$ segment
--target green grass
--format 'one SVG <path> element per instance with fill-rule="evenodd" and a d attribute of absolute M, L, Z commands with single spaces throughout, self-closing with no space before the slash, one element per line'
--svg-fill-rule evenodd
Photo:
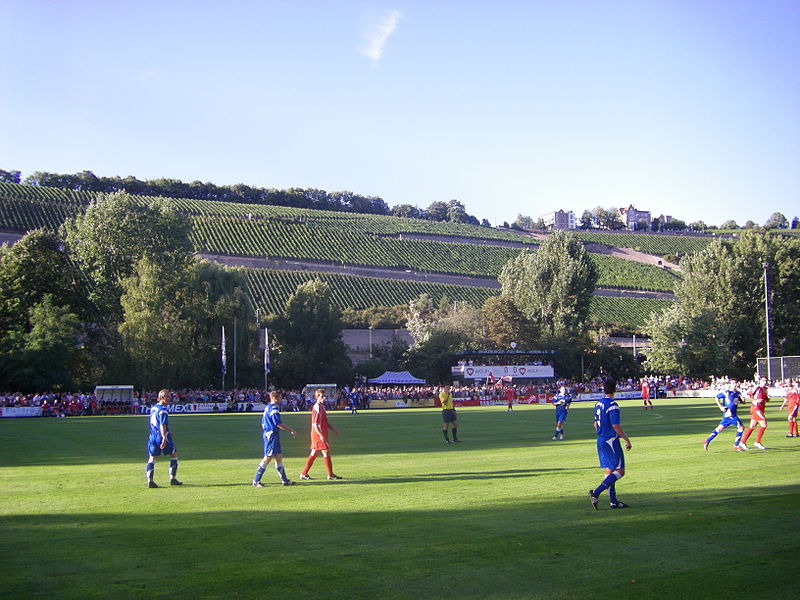
<path fill-rule="evenodd" d="M 0 419 L 5 452 L 0 460 L 0 551 L 3 557 L 2 598 L 403 598 L 513 599 L 676 598 L 795 598 L 800 504 L 797 439 L 786 439 L 782 414 L 770 405 L 771 427 L 764 438 L 769 451 L 731 452 L 732 431 L 723 432 L 705 454 L 699 444 L 718 421 L 719 413 L 708 400 L 663 400 L 653 413 L 642 411 L 637 401 L 621 401 L 623 423 L 633 442 L 626 476 L 618 485 L 619 497 L 633 508 L 611 512 L 604 495 L 599 513 L 592 510 L 585 493 L 603 478 L 596 461 L 589 403 L 573 404 L 564 442 L 552 442 L 553 412 L 549 407 L 520 407 L 511 415 L 502 407 L 461 408 L 459 414 L 461 445 L 443 445 L 438 410 L 424 409 L 330 414 L 341 435 L 333 438 L 334 468 L 345 480 L 326 483 L 321 460 L 313 468 L 314 481 L 283 488 L 270 465 L 263 490 L 248 485 L 261 453 L 258 414 L 172 416 L 171 423 L 181 456 L 180 474 L 184 487 L 144 488 L 146 417 L 88 417 L 69 419 Z M 306 454 L 308 413 L 289 414 L 283 420 L 301 433 L 295 441 L 283 434 L 285 462 L 289 476 L 296 477 Z M 167 460 L 157 464 L 156 481 L 165 484 Z M 748 587 L 751 570 L 759 573 L 757 587 Z"/>

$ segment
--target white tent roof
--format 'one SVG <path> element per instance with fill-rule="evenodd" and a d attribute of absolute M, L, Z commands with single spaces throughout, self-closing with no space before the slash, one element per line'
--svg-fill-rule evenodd
<path fill-rule="evenodd" d="M 368 380 L 369 383 L 382 384 L 425 384 L 427 381 L 415 377 L 407 371 L 395 372 L 387 371 L 380 376 Z"/>

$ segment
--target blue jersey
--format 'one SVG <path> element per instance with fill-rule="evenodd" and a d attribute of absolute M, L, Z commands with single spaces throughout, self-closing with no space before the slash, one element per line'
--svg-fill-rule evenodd
<path fill-rule="evenodd" d="M 168 411 L 166 406 L 161 404 L 156 404 L 150 409 L 149 430 L 150 439 L 161 439 L 161 425 L 163 424 L 167 432 L 169 432 L 168 421 Z"/>
<path fill-rule="evenodd" d="M 558 394 L 553 398 L 553 402 L 558 411 L 559 408 L 569 409 L 571 403 L 573 398 L 571 394 L 567 393 L 565 394 Z"/>
<path fill-rule="evenodd" d="M 618 435 L 612 425 L 620 425 L 620 419 L 619 406 L 613 398 L 605 397 L 596 403 L 595 408 L 595 422 L 598 440 L 608 440 L 618 438 Z"/>
<path fill-rule="evenodd" d="M 261 422 L 265 438 L 269 439 L 269 438 L 279 431 L 278 425 L 282 424 L 279 408 L 273 404 L 268 404 L 263 413 Z"/>
<path fill-rule="evenodd" d="M 721 400 L 724 408 L 725 409 L 724 414 L 725 417 L 737 417 L 737 407 L 741 400 L 741 395 L 739 391 L 725 390 L 727 391 L 720 392 L 716 397 Z"/>

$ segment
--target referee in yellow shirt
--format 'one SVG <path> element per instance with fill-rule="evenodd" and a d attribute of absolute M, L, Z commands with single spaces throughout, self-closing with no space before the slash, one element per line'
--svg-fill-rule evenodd
<path fill-rule="evenodd" d="M 444 437 L 445 443 L 457 443 L 460 441 L 457 436 L 457 430 L 458 426 L 456 412 L 453 401 L 453 397 L 450 391 L 450 386 L 446 384 L 439 394 L 439 398 L 442 408 L 442 417 L 443 421 L 442 432 Z M 452 424 L 453 441 L 448 438 L 448 427 Z"/>

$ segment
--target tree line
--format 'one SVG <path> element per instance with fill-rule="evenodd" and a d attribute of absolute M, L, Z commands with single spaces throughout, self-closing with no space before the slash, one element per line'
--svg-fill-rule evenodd
<path fill-rule="evenodd" d="M 434 201 L 425 210 L 410 204 L 401 204 L 391 207 L 380 197 L 366 196 L 348 191 L 329 192 L 313 188 L 292 188 L 286 189 L 264 188 L 238 184 L 225 186 L 197 180 L 187 183 L 178 179 L 164 178 L 141 180 L 131 176 L 123 177 L 115 176 L 111 177 L 97 176 L 91 171 L 85 170 L 75 174 L 62 174 L 36 171 L 23 179 L 20 170 L 0 170 L 0 181 L 73 190 L 108 193 L 125 192 L 132 195 L 190 199 L 290 207 L 342 212 L 395 216 L 443 222 L 464 223 L 491 227 L 486 218 L 481 222 L 475 217 L 466 213 L 464 205 L 457 200 Z"/>

